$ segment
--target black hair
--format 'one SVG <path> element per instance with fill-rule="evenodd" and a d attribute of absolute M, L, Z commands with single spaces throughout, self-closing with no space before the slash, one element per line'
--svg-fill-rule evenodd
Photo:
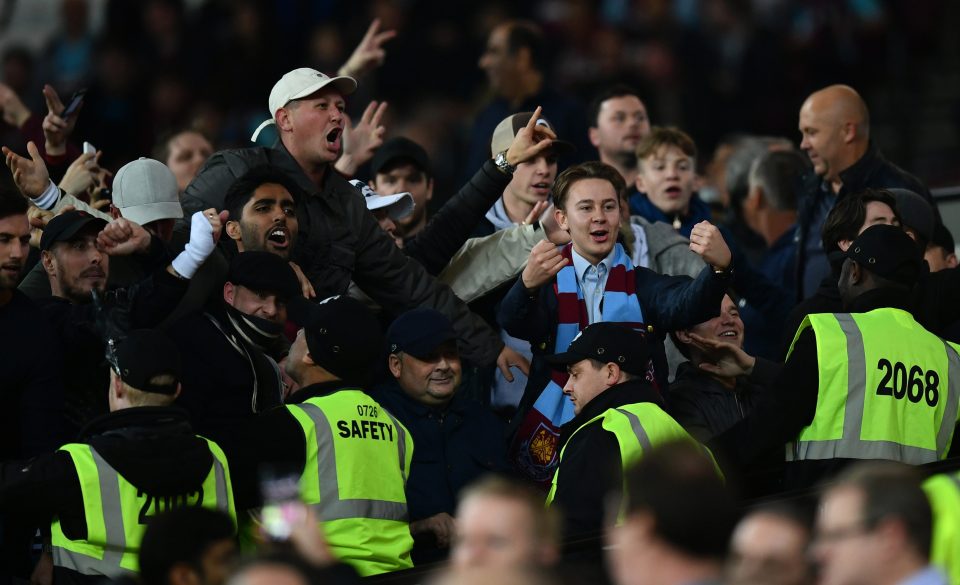
<path fill-rule="evenodd" d="M 265 184 L 270 183 L 279 184 L 289 191 L 294 200 L 298 200 L 302 191 L 293 180 L 278 168 L 270 165 L 262 165 L 253 168 L 235 180 L 228 190 L 224 198 L 224 207 L 229 213 L 229 221 L 240 221 L 244 206 L 248 203 L 256 189 Z"/>
<path fill-rule="evenodd" d="M 0 219 L 15 215 L 23 215 L 27 213 L 29 207 L 25 198 L 19 194 L 7 193 L 0 190 Z"/>
<path fill-rule="evenodd" d="M 724 558 L 728 548 L 728 543 L 739 514 L 735 496 L 718 474 L 713 461 L 700 446 L 688 441 L 678 441 L 660 445 L 645 453 L 638 463 L 628 469 L 625 477 L 626 491 L 625 510 L 628 518 L 634 514 L 646 514 L 652 516 L 654 529 L 657 537 L 684 554 L 697 558 L 716 560 Z"/>
<path fill-rule="evenodd" d="M 603 102 L 614 98 L 628 96 L 634 96 L 642 100 L 638 92 L 633 88 L 624 84 L 616 84 L 605 89 L 594 97 L 590 103 L 588 110 L 588 127 L 597 127 L 599 115 Z"/>
<path fill-rule="evenodd" d="M 507 48 L 510 55 L 516 55 L 522 47 L 527 49 L 529 53 L 532 67 L 539 72 L 545 72 L 547 64 L 547 53 L 545 40 L 541 28 L 533 22 L 520 20 L 511 22 L 508 29 L 507 40 Z"/>
<path fill-rule="evenodd" d="M 169 572 L 175 565 L 184 563 L 192 567 L 202 575 L 202 558 L 211 545 L 234 537 L 236 532 L 233 521 L 228 515 L 221 511 L 198 507 L 188 507 L 175 509 L 158 515 L 152 518 L 146 528 L 140 546 L 139 560 L 141 577 L 144 585 L 168 585 Z"/>
<path fill-rule="evenodd" d="M 838 249 L 838 243 L 842 240 L 855 240 L 859 233 L 866 219 L 866 207 L 869 202 L 880 202 L 888 205 L 899 219 L 895 197 L 888 191 L 881 189 L 867 189 L 860 192 L 852 194 L 837 201 L 825 220 L 822 230 L 822 248 L 828 255 Z"/>

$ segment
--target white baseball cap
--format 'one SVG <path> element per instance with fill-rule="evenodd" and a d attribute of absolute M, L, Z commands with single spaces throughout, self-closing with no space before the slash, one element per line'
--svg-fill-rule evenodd
<path fill-rule="evenodd" d="M 113 182 L 113 205 L 119 209 L 121 216 L 142 225 L 161 219 L 178 219 L 183 217 L 176 178 L 169 168 L 157 160 L 142 157 L 121 167 L 115 176 Z"/>
<path fill-rule="evenodd" d="M 366 202 L 367 209 L 371 211 L 388 207 L 387 211 L 392 220 L 399 220 L 405 218 L 413 212 L 415 205 L 411 193 L 405 192 L 392 195 L 381 195 L 377 193 L 371 188 L 360 180 L 351 180 L 350 183 L 359 190 L 364 197 Z"/>
<path fill-rule="evenodd" d="M 329 85 L 333 85 L 335 89 L 343 95 L 349 95 L 357 89 L 358 84 L 354 78 L 346 76 L 330 77 L 312 68 L 299 68 L 286 73 L 273 87 L 269 95 L 268 104 L 269 110 L 272 117 L 260 124 L 252 136 L 250 141 L 255 141 L 260 132 L 268 125 L 274 124 L 277 111 L 292 101 L 306 97 L 320 90 Z"/>

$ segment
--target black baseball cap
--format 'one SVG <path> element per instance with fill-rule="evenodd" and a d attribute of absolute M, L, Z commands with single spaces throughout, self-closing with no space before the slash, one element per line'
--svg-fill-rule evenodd
<path fill-rule="evenodd" d="M 545 356 L 544 360 L 556 369 L 564 370 L 569 366 L 585 359 L 591 359 L 604 363 L 615 363 L 625 372 L 635 375 L 643 375 L 647 372 L 650 355 L 650 349 L 645 334 L 622 324 L 613 322 L 599 322 L 587 326 L 571 343 L 566 352 Z"/>
<path fill-rule="evenodd" d="M 71 210 L 57 215 L 49 221 L 43 231 L 40 244 L 40 250 L 48 250 L 57 242 L 71 241 L 79 232 L 88 226 L 94 226 L 99 230 L 107 225 L 106 221 L 85 211 L 77 210 Z"/>
<path fill-rule="evenodd" d="M 170 338 L 156 330 L 141 329 L 131 331 L 118 346 L 115 353 L 116 363 L 115 368 L 121 380 L 133 388 L 141 391 L 169 395 L 175 394 L 180 380 L 182 371 L 181 356 L 178 348 Z M 174 377 L 172 383 L 157 385 L 150 382 L 153 377 L 167 375 Z"/>
<path fill-rule="evenodd" d="M 936 220 L 932 206 L 928 201 L 918 194 L 910 190 L 899 188 L 886 189 L 894 196 L 896 203 L 896 208 L 901 224 L 914 230 L 925 240 L 929 242 L 933 236 Z"/>
<path fill-rule="evenodd" d="M 376 152 L 371 161 L 371 169 L 374 174 L 380 173 L 387 166 L 397 161 L 408 161 L 428 175 L 432 176 L 430 161 L 424 148 L 412 140 L 405 137 L 395 137 L 385 142 Z"/>
<path fill-rule="evenodd" d="M 955 241 L 950 231 L 942 222 L 938 222 L 934 228 L 933 235 L 930 241 L 931 245 L 942 247 L 949 253 L 953 253 L 955 250 Z"/>
<path fill-rule="evenodd" d="M 875 225 L 868 228 L 857 237 L 846 252 L 846 257 L 855 261 L 865 269 L 878 276 L 908 286 L 913 286 L 919 279 L 922 268 L 922 255 L 916 242 L 899 226 L 883 225 Z"/>
<path fill-rule="evenodd" d="M 275 254 L 263 251 L 247 251 L 239 254 L 231 260 L 227 280 L 235 285 L 239 285 L 255 291 L 263 291 L 272 292 L 285 299 L 290 299 L 301 295 L 302 291 L 299 281 L 293 269 L 287 261 Z"/>
<path fill-rule="evenodd" d="M 317 303 L 299 302 L 295 313 L 303 329 L 308 350 L 314 363 L 346 382 L 365 384 L 373 373 L 382 347 L 382 332 L 378 321 L 372 311 L 360 301 L 347 296 L 336 296 Z"/>
<path fill-rule="evenodd" d="M 435 352 L 441 344 L 458 338 L 450 320 L 446 315 L 434 309 L 428 308 L 416 308 L 402 314 L 393 321 L 387 332 L 387 344 L 389 353 L 404 352 L 418 359 L 425 359 Z"/>

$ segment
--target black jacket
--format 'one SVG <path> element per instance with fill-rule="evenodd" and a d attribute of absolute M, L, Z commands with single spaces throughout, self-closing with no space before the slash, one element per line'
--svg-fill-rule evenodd
<path fill-rule="evenodd" d="M 960 321 L 960 303 L 955 302 L 960 295 L 960 269 L 955 268 L 932 272 L 924 272 L 912 293 L 909 310 L 923 327 L 935 334 L 953 342 L 960 342 L 960 330 L 957 326 Z M 800 302 L 791 312 L 781 345 L 781 355 L 785 357 L 796 332 L 805 317 L 810 314 L 845 312 L 838 286 L 840 268 L 838 264 L 832 268 L 831 275 L 822 281 L 818 290 L 814 295 Z"/>
<path fill-rule="evenodd" d="M 870 188 L 904 188 L 919 194 L 929 201 L 939 220 L 939 214 L 930 192 L 920 180 L 884 158 L 875 145 L 871 143 L 863 156 L 855 163 L 840 173 L 842 188 L 835 196 L 831 187 L 811 172 L 805 179 L 804 191 L 798 199 L 798 218 L 797 273 L 798 299 L 803 299 L 811 295 L 820 279 L 828 275 L 829 265 L 820 242 L 824 221 L 835 202 L 848 195 Z M 809 282 L 804 281 L 805 274 Z"/>
<path fill-rule="evenodd" d="M 218 152 L 211 157 L 185 191 L 182 200 L 185 214 L 211 207 L 222 209 L 225 193 L 234 180 L 255 166 L 270 164 L 284 172 L 308 195 L 297 199 L 299 233 L 291 259 L 297 263 L 313 285 L 319 298 L 346 293 L 351 280 L 388 312 L 396 314 L 421 305 L 434 308 L 449 316 L 459 336 L 464 356 L 475 364 L 493 364 L 503 346 L 498 337 L 480 318 L 473 315 L 448 287 L 434 280 L 423 266 L 407 257 L 381 229 L 373 215 L 367 209 L 363 198 L 352 185 L 330 167 L 320 188 L 313 184 L 281 144 L 274 148 L 256 147 Z"/>
<path fill-rule="evenodd" d="M 93 420 L 81 433 L 80 441 L 91 445 L 123 477 L 143 492 L 155 497 L 179 496 L 195 493 L 209 473 L 213 458 L 205 441 L 194 434 L 181 410 L 173 408 L 142 407 L 121 410 Z M 0 466 L 0 510 L 31 522 L 38 527 L 48 527 L 53 517 L 59 517 L 64 534 L 71 539 L 86 538 L 87 532 L 81 488 L 71 456 L 64 450 L 37 457 L 28 462 L 9 462 Z M 100 581 L 68 570 L 56 569 L 54 579 L 58 583 L 91 583 Z M 147 511 L 148 516 L 155 515 L 156 508 Z"/>
<path fill-rule="evenodd" d="M 597 534 L 603 529 L 604 508 L 608 494 L 623 488 L 623 476 L 619 445 L 615 436 L 603 428 L 599 420 L 576 432 L 588 421 L 609 409 L 629 404 L 648 402 L 663 406 L 658 393 L 644 380 L 632 380 L 609 388 L 585 405 L 578 415 L 560 428 L 559 449 L 565 450 L 557 472 L 557 486 L 554 496 L 553 505 L 559 506 L 564 519 L 564 540 L 576 535 Z"/>
<path fill-rule="evenodd" d="M 65 434 L 63 416 L 63 385 L 62 372 L 58 365 L 63 359 L 54 332 L 38 307 L 22 293 L 15 290 L 10 302 L 0 305 L 0 331 L 8 333 L 0 337 L 0 384 L 4 408 L 0 417 L 0 461 L 34 456 L 55 448 L 69 438 Z"/>
<path fill-rule="evenodd" d="M 187 281 L 174 277 L 163 268 L 147 278 L 126 288 L 109 291 L 102 295 L 102 305 L 105 311 L 102 315 L 93 303 L 75 304 L 63 298 L 53 297 L 38 300 L 37 304 L 51 325 L 60 344 L 59 353 L 63 355 L 64 388 L 67 420 L 72 435 L 94 418 L 108 412 L 107 395 L 109 375 L 109 367 L 105 359 L 105 337 L 109 331 L 155 327 L 176 307 L 187 288 Z"/>
<path fill-rule="evenodd" d="M 167 333 L 181 350 L 183 369 L 181 382 L 182 389 L 176 404 L 189 413 L 190 420 L 197 432 L 218 442 L 224 439 L 224 434 L 237 429 L 237 424 L 251 421 L 256 413 L 265 411 L 282 403 L 282 388 L 277 365 L 262 351 L 236 334 L 226 322 L 225 313 L 220 302 L 211 304 L 219 310 L 188 315 L 167 329 Z"/>
<path fill-rule="evenodd" d="M 695 438 L 704 442 L 729 428 L 750 414 L 758 396 L 780 370 L 780 366 L 759 358 L 753 373 L 750 377 L 737 378 L 734 390 L 727 388 L 705 371 L 698 369 L 690 361 L 678 365 L 676 376 L 668 394 L 669 414 Z"/>
<path fill-rule="evenodd" d="M 414 236 L 405 240 L 403 250 L 405 254 L 421 263 L 430 274 L 436 276 L 445 268 L 453 256 L 471 236 L 489 208 L 499 198 L 510 181 L 512 176 L 500 171 L 492 160 L 486 160 L 470 181 L 463 186 L 458 193 L 447 201 L 430 219 L 425 228 Z"/>

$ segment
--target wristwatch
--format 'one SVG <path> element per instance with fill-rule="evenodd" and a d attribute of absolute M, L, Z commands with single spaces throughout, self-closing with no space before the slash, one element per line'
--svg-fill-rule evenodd
<path fill-rule="evenodd" d="M 734 270 L 732 258 L 730 264 L 724 269 L 720 269 L 715 266 L 711 265 L 715 275 L 728 278 L 733 276 Z"/>
<path fill-rule="evenodd" d="M 506 174 L 511 175 L 516 171 L 516 167 L 508 162 L 506 155 L 507 151 L 505 150 L 497 154 L 494 161 L 498 169 L 502 172 Z"/>

